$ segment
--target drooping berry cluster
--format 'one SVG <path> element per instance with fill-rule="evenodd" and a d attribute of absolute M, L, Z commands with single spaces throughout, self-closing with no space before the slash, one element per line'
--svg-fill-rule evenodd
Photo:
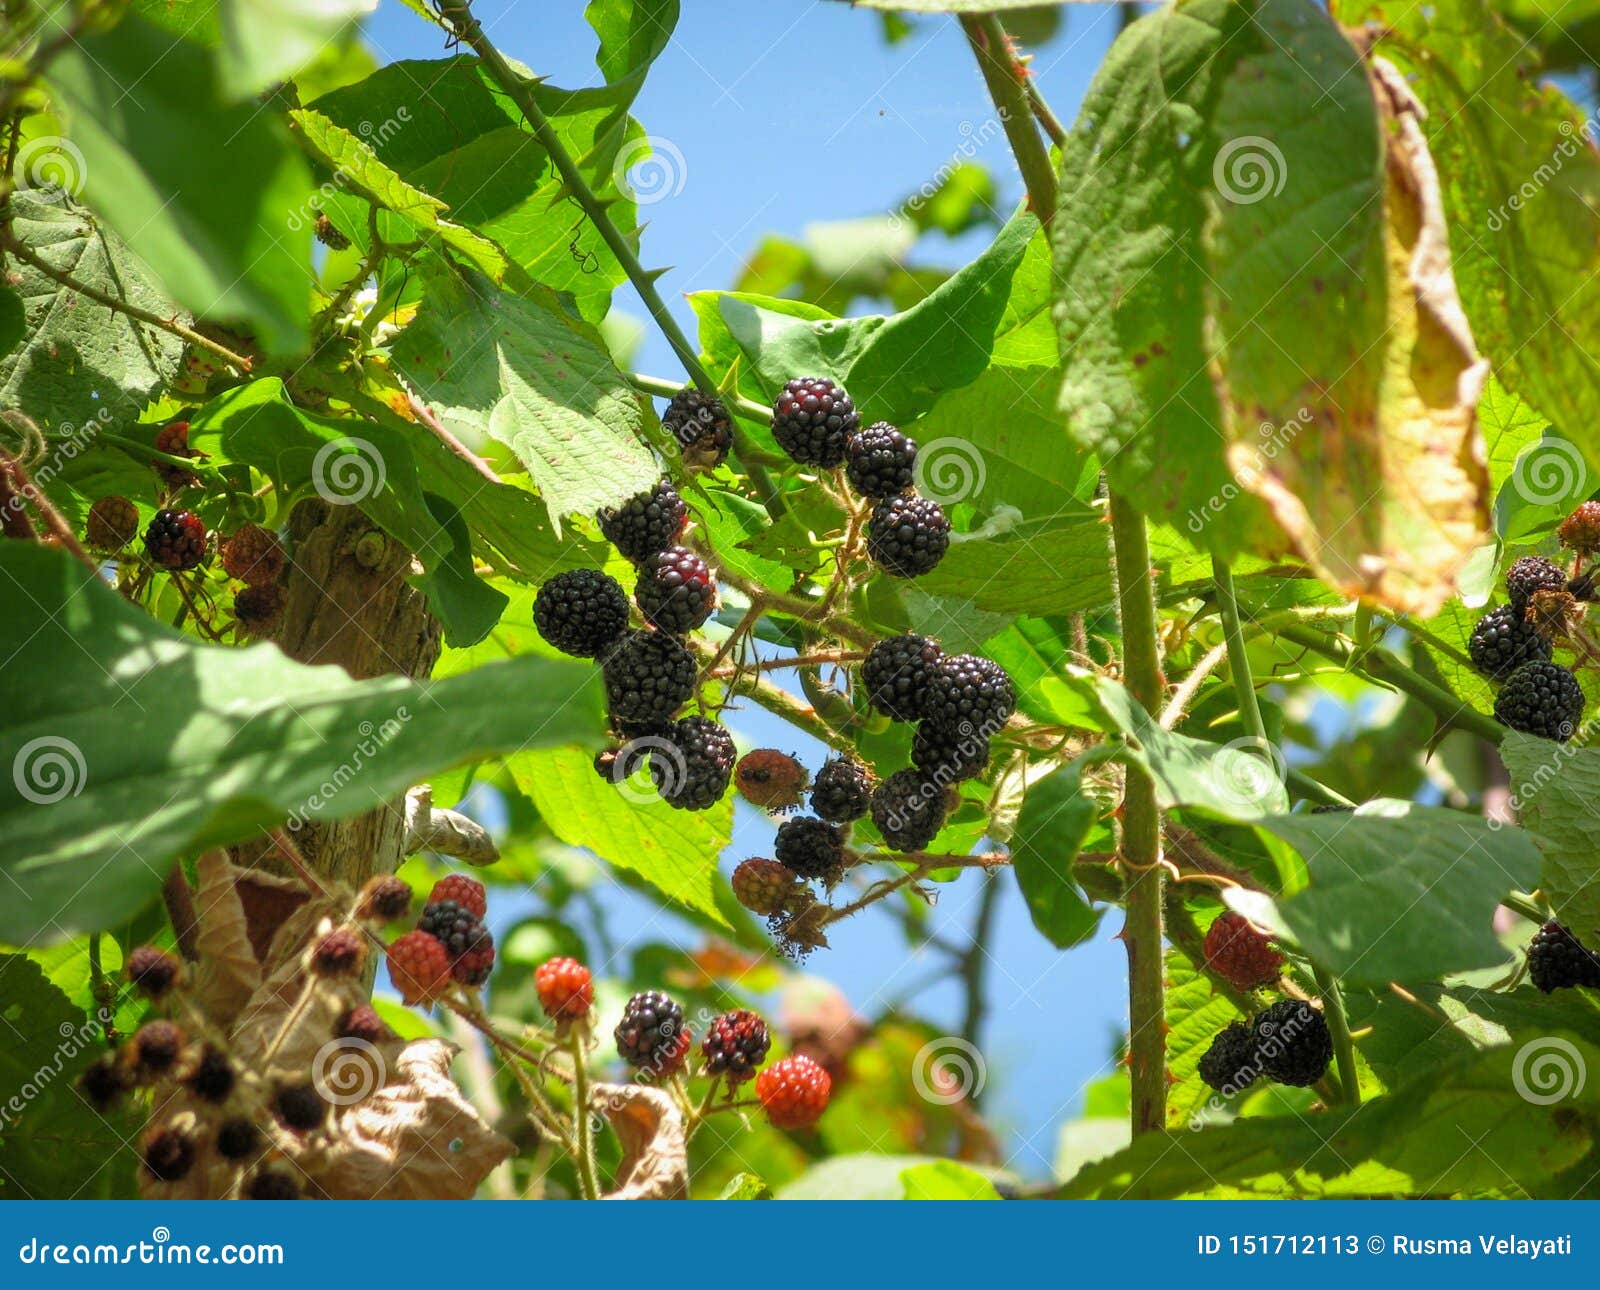
<path fill-rule="evenodd" d="M 451 874 L 436 884 L 414 928 L 389 945 L 387 957 L 391 982 L 407 1004 L 432 1004 L 448 990 L 452 982 L 471 988 L 481 987 L 488 979 L 496 959 L 493 937 L 483 920 L 486 913 L 486 893 L 481 883 L 463 874 Z"/>
<path fill-rule="evenodd" d="M 1579 987 L 1600 988 L 1600 956 L 1586 947 L 1559 921 L 1552 919 L 1542 924 L 1527 948 L 1527 961 L 1530 979 L 1536 988 L 1545 994 L 1557 989 Z"/>
<path fill-rule="evenodd" d="M 1596 599 L 1591 573 L 1565 570 L 1547 556 L 1531 555 L 1515 559 L 1504 575 L 1509 604 L 1493 608 L 1475 624 L 1467 645 L 1472 664 L 1490 680 L 1502 684 L 1494 704 L 1495 719 L 1514 730 L 1566 743 L 1582 723 L 1585 699 L 1573 670 L 1551 660 L 1553 645 L 1572 646 L 1583 655 L 1593 652 L 1584 624 L 1584 602 Z M 1574 552 L 1578 563 L 1600 549 L 1600 503 L 1584 502 L 1557 528 L 1561 544 Z"/>
<path fill-rule="evenodd" d="M 1248 1023 L 1232 1023 L 1216 1036 L 1198 1067 L 1201 1077 L 1211 1088 L 1226 1094 L 1241 1092 L 1261 1077 L 1287 1086 L 1308 1087 L 1326 1075 L 1333 1053 L 1331 1033 L 1320 1013 L 1302 999 L 1284 999 L 1270 1005 Z"/>

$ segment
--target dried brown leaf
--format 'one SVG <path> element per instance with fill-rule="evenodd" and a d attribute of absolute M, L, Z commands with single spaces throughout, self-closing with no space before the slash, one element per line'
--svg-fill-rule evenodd
<path fill-rule="evenodd" d="M 592 1087 L 590 1107 L 608 1117 L 622 1145 L 623 1153 L 616 1174 L 616 1189 L 603 1199 L 686 1199 L 688 1194 L 687 1138 L 682 1114 L 665 1091 L 642 1085 L 601 1084 Z"/>

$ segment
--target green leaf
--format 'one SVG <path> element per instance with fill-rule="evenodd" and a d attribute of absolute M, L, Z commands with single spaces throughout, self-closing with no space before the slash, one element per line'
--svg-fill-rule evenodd
<path fill-rule="evenodd" d="M 642 439 L 643 416 L 638 398 L 614 366 L 601 338 L 592 327 L 565 314 L 551 295 L 541 289 L 522 297 L 498 291 L 482 280 L 435 274 L 429 278 L 421 308 L 392 346 L 393 361 L 449 428 L 480 439 L 486 435 L 509 445 L 526 466 L 558 527 L 563 515 L 591 513 L 652 486 L 659 469 Z"/>
<path fill-rule="evenodd" d="M 374 10 L 378 0 L 223 0 L 221 7 L 221 46 L 217 57 L 221 90 L 231 99 L 243 99 L 291 78 L 331 46 L 341 43 L 359 20 Z"/>
<path fill-rule="evenodd" d="M 26 311 L 21 298 L 17 291 L 9 287 L 2 287 L 0 291 L 0 359 L 6 355 L 20 343 L 27 331 Z"/>
<path fill-rule="evenodd" d="M 9 842 L 0 862 L 11 896 L 0 908 L 0 940 L 23 944 L 111 926 L 135 913 L 157 892 L 174 856 L 247 838 L 288 818 L 335 820 L 376 808 L 435 771 L 507 749 L 596 741 L 604 719 L 593 668 L 534 657 L 492 665 L 434 684 L 391 678 L 354 682 L 341 668 L 304 666 L 267 644 L 237 650 L 199 644 L 152 619 L 64 554 L 21 543 L 0 543 L 0 587 L 31 612 L 0 618 L 0 645 L 12 691 L 0 730 L 0 763 L 14 772 L 0 781 L 0 824 Z"/>
<path fill-rule="evenodd" d="M 659 799 L 640 801 L 594 773 L 592 756 L 580 748 L 555 748 L 518 755 L 507 762 L 519 790 L 534 802 L 552 833 L 569 845 L 589 848 L 604 861 L 637 874 L 670 898 L 723 926 L 728 926 L 716 903 L 717 858 L 730 841 L 732 825 L 731 794 L 706 812 L 678 811 Z"/>
<path fill-rule="evenodd" d="M 1009 845 L 1012 867 L 1036 928 L 1057 948 L 1066 949 L 1090 939 L 1100 920 L 1073 876 L 1073 864 L 1102 807 L 1081 788 L 1082 763 L 1077 761 L 1030 787 Z"/>
<path fill-rule="evenodd" d="M 936 1166 L 947 1162 L 930 1155 L 893 1155 L 862 1152 L 858 1154 L 837 1155 L 814 1164 L 810 1169 L 779 1189 L 779 1199 L 788 1200 L 810 1199 L 829 1200 L 900 1200 L 905 1195 L 904 1172 L 922 1166 Z"/>
<path fill-rule="evenodd" d="M 630 89 L 628 102 L 643 83 L 644 73 L 669 43 L 679 16 L 679 0 L 591 0 L 585 9 L 585 17 L 600 39 L 595 61 L 609 85 L 627 84 Z"/>
<path fill-rule="evenodd" d="M 0 1199 L 125 1199 L 133 1193 L 135 1160 L 129 1143 L 137 1129 L 131 1115 L 123 1112 L 98 1113 L 73 1087 L 77 1078 L 107 1047 L 100 1027 L 48 980 L 39 964 L 23 954 L 0 954 L 0 1055 L 0 1088 L 6 1091 L 5 1115 L 0 1116 Z"/>
<path fill-rule="evenodd" d="M 989 1178 L 954 1161 L 945 1160 L 933 1164 L 915 1165 L 903 1170 L 900 1175 L 904 1188 L 904 1198 L 908 1200 L 1001 1200 L 1001 1196 Z"/>
<path fill-rule="evenodd" d="M 1353 984 L 1419 981 L 1449 973 L 1504 964 L 1509 956 L 1492 929 L 1494 909 L 1509 890 L 1531 888 L 1539 879 L 1539 853 L 1527 832 L 1454 810 L 1379 799 L 1353 813 L 1280 815 L 1257 821 L 1257 828 L 1283 839 L 1305 859 L 1308 885 L 1277 905 L 1283 923 L 1312 960 Z"/>
<path fill-rule="evenodd" d="M 772 1188 L 758 1175 L 742 1171 L 727 1182 L 719 1196 L 723 1200 L 773 1200 Z"/>
<path fill-rule="evenodd" d="M 129 15 L 108 33 L 78 37 L 51 63 L 46 77 L 54 99 L 68 119 L 70 136 L 83 155 L 85 196 L 97 215 L 129 241 L 180 303 L 206 319 L 244 323 L 271 352 L 290 352 L 305 339 L 311 288 L 309 223 L 292 228 L 297 211 L 305 222 L 311 193 L 308 169 L 292 146 L 280 120 L 254 104 L 227 105 L 220 97 L 211 55 L 200 46 L 170 36 Z"/>
<path fill-rule="evenodd" d="M 497 283 L 503 281 L 509 265 L 505 253 L 490 240 L 444 217 L 445 203 L 409 184 L 379 160 L 371 145 L 316 111 L 296 109 L 289 113 L 308 145 L 343 182 L 371 202 L 406 218 L 420 233 L 464 259 Z"/>
<path fill-rule="evenodd" d="M 1531 833 L 1543 858 L 1536 880 L 1559 919 L 1588 944 L 1600 930 L 1600 858 L 1595 845 L 1594 804 L 1600 800 L 1600 748 L 1574 748 L 1510 730 L 1499 748 L 1511 779 L 1512 802 L 1524 827 Z M 1529 889 L 1536 884 L 1531 878 L 1522 885 Z"/>
<path fill-rule="evenodd" d="M 916 579 L 915 588 L 932 595 L 971 602 L 977 608 L 995 613 L 1048 616 L 1101 607 L 1110 597 L 1107 528 L 1089 507 L 1070 507 L 1044 520 L 1017 520 L 1005 515 L 981 533 L 956 536 L 943 560 L 931 573 Z"/>
<path fill-rule="evenodd" d="M 1215 989 L 1209 978 L 1197 972 L 1191 960 L 1174 947 L 1166 953 L 1165 1015 L 1167 1026 L 1167 1058 L 1170 1084 L 1167 1105 L 1167 1125 L 1175 1129 L 1200 1124 L 1206 1111 L 1222 1104 L 1221 1097 L 1198 1076 L 1198 1065 L 1214 1038 L 1229 1024 L 1242 1019 L 1242 1014 L 1229 998 Z"/>
<path fill-rule="evenodd" d="M 0 345 L 0 403 L 24 409 L 46 432 L 93 424 L 103 417 L 122 425 L 137 419 L 145 406 L 177 373 L 184 345 L 178 338 L 100 305 L 63 286 L 28 265 L 12 259 L 7 264 L 26 312 L 26 339 L 19 349 Z M 10 195 L 14 233 L 47 263 L 85 285 L 132 305 L 164 315 L 176 312 L 171 302 L 150 279 L 147 271 L 116 235 L 63 202 L 48 202 L 27 191 Z"/>

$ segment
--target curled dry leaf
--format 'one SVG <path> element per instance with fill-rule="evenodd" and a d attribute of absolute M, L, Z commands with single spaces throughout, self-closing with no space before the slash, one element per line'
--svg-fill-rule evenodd
<path fill-rule="evenodd" d="M 686 1199 L 688 1194 L 687 1141 L 683 1116 L 666 1092 L 645 1085 L 599 1083 L 591 1090 L 590 1107 L 609 1119 L 622 1145 L 623 1155 L 616 1173 L 616 1189 L 603 1199 Z"/>

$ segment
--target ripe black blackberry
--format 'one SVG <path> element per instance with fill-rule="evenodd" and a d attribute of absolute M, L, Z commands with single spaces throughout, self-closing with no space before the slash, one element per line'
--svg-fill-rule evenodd
<path fill-rule="evenodd" d="M 864 496 L 875 499 L 884 499 L 903 492 L 912 486 L 917 452 L 917 443 L 888 422 L 876 422 L 850 439 L 847 448 L 847 475 L 852 487 Z"/>
<path fill-rule="evenodd" d="M 1474 666 L 1488 678 L 1504 681 L 1521 663 L 1532 661 L 1548 662 L 1551 657 L 1551 644 L 1524 621 L 1523 615 L 1510 605 L 1496 607 L 1477 621 L 1469 640 L 1469 655 Z"/>
<path fill-rule="evenodd" d="M 706 1060 L 706 1073 L 711 1076 L 726 1075 L 729 1084 L 736 1084 L 752 1078 L 770 1050 L 770 1037 L 765 1022 L 753 1012 L 740 1009 L 720 1015 L 712 1021 L 702 1044 L 702 1052 Z"/>
<path fill-rule="evenodd" d="M 1495 701 L 1494 717 L 1513 730 L 1564 742 L 1571 738 L 1582 719 L 1585 700 L 1580 686 L 1572 672 L 1566 668 L 1550 662 L 1528 662 L 1517 667 L 1506 681 Z"/>
<path fill-rule="evenodd" d="M 273 1104 L 276 1115 L 285 1126 L 293 1130 L 303 1132 L 318 1128 L 323 1124 L 327 1111 L 327 1104 L 314 1086 L 308 1083 L 284 1087 L 278 1092 Z"/>
<path fill-rule="evenodd" d="M 846 755 L 827 760 L 819 771 L 811 789 L 810 804 L 812 811 L 824 820 L 836 824 L 847 824 L 865 815 L 870 807 L 873 784 L 870 772 L 858 761 Z"/>
<path fill-rule="evenodd" d="M 84 1070 L 78 1081 L 78 1089 L 96 1110 L 106 1111 L 116 1104 L 130 1086 L 126 1075 L 113 1056 L 99 1058 Z"/>
<path fill-rule="evenodd" d="M 298 1200 L 301 1196 L 299 1185 L 287 1172 L 277 1169 L 264 1169 L 253 1176 L 247 1185 L 246 1192 L 247 1199 L 265 1201 Z"/>
<path fill-rule="evenodd" d="M 925 848 L 943 827 L 946 811 L 944 788 L 914 767 L 894 773 L 883 781 L 873 795 L 870 815 L 889 848 L 899 851 L 916 851 Z"/>
<path fill-rule="evenodd" d="M 1255 1041 L 1250 1027 L 1236 1021 L 1217 1034 L 1198 1064 L 1198 1072 L 1205 1083 L 1216 1091 L 1232 1094 L 1248 1088 L 1261 1074 Z"/>
<path fill-rule="evenodd" d="M 944 657 L 942 649 L 931 639 L 911 632 L 881 641 L 871 649 L 861 667 L 860 676 L 870 703 L 876 710 L 896 720 L 913 721 L 925 716 L 925 705 L 930 693 L 934 668 Z"/>
<path fill-rule="evenodd" d="M 142 996 L 157 1001 L 184 978 L 181 961 L 168 951 L 151 945 L 136 946 L 129 954 L 125 966 L 127 978 Z"/>
<path fill-rule="evenodd" d="M 1542 925 L 1528 946 L 1527 959 L 1530 978 L 1537 989 L 1548 994 L 1556 989 L 1577 987 L 1600 988 L 1600 957 L 1582 945 L 1563 924 L 1553 918 Z"/>
<path fill-rule="evenodd" d="M 1303 1000 L 1285 999 L 1273 1004 L 1255 1017 L 1252 1026 L 1252 1040 L 1256 1048 L 1261 1070 L 1272 1080 L 1281 1084 L 1303 1087 L 1316 1083 L 1326 1072 L 1332 1058 L 1332 1039 L 1327 1025 L 1320 1013 Z"/>
<path fill-rule="evenodd" d="M 178 1128 L 169 1126 L 153 1130 L 144 1140 L 142 1154 L 143 1164 L 150 1175 L 160 1182 L 176 1182 L 185 1176 L 193 1165 L 197 1153 L 192 1135 Z"/>
<path fill-rule="evenodd" d="M 602 665 L 609 713 L 614 723 L 647 723 L 668 720 L 692 696 L 697 675 L 695 660 L 680 641 L 660 632 L 630 631 L 607 655 Z"/>
<path fill-rule="evenodd" d="M 636 495 L 616 507 L 602 509 L 597 517 L 603 534 L 624 557 L 636 563 L 649 558 L 677 542 L 683 531 L 687 516 L 687 509 L 675 486 L 668 480 L 663 479 L 651 489 Z"/>
<path fill-rule="evenodd" d="M 243 1159 L 255 1153 L 261 1142 L 260 1131 L 252 1120 L 242 1117 L 236 1117 L 223 1122 L 218 1129 L 216 1142 L 218 1153 L 228 1160 Z"/>
<path fill-rule="evenodd" d="M 554 648 L 573 656 L 595 658 L 619 640 L 628 628 L 629 606 L 623 587 L 607 574 L 596 570 L 575 569 L 564 572 L 545 582 L 538 591 L 534 606 L 534 623 L 541 637 Z"/>
<path fill-rule="evenodd" d="M 829 469 L 844 463 L 848 441 L 859 429 L 860 419 L 853 403 L 842 387 L 827 378 L 807 377 L 790 380 L 774 403 L 771 429 L 779 445 L 796 463 Z"/>
<path fill-rule="evenodd" d="M 679 446 L 686 463 L 696 466 L 715 467 L 726 458 L 733 442 L 733 421 L 721 399 L 689 386 L 679 391 L 670 401 L 662 419 L 662 426 L 673 435 Z"/>
<path fill-rule="evenodd" d="M 206 530 L 202 521 L 191 511 L 159 510 L 146 530 L 144 541 L 148 556 L 155 564 L 173 571 L 183 571 L 196 567 L 204 556 L 206 543 Z"/>
<path fill-rule="evenodd" d="M 1506 587 L 1512 606 L 1520 612 L 1526 609 L 1532 595 L 1539 590 L 1563 591 L 1567 588 L 1568 577 L 1558 565 L 1543 556 L 1524 556 L 1512 563 L 1505 576 Z"/>
<path fill-rule="evenodd" d="M 672 546 L 640 563 L 634 598 L 645 618 L 661 631 L 681 636 L 700 627 L 715 609 L 717 598 L 715 581 L 707 564 L 697 553 L 680 546 Z"/>
<path fill-rule="evenodd" d="M 232 1065 L 223 1053 L 213 1048 L 207 1047 L 200 1057 L 194 1072 L 185 1083 L 196 1097 L 215 1104 L 223 1103 L 234 1089 L 237 1077 Z"/>
<path fill-rule="evenodd" d="M 931 672 L 929 692 L 924 707 L 924 715 L 952 733 L 988 738 L 999 731 L 1016 709 L 1015 687 L 1005 670 L 989 659 L 969 654 L 945 657 Z"/>
<path fill-rule="evenodd" d="M 417 929 L 431 935 L 443 945 L 452 961 L 458 959 L 480 945 L 487 932 L 481 920 L 470 910 L 450 899 L 427 904 L 418 922 Z"/>
<path fill-rule="evenodd" d="M 801 878 L 829 881 L 836 877 L 842 865 L 843 845 L 841 832 L 835 825 L 812 816 L 802 816 L 784 821 L 779 827 L 774 844 L 774 858 Z"/>
<path fill-rule="evenodd" d="M 649 770 L 658 792 L 669 805 L 679 809 L 704 810 L 719 801 L 729 786 L 736 757 L 734 742 L 727 729 L 713 720 L 700 716 L 691 716 L 671 724 L 663 738 L 649 746 Z"/>
<path fill-rule="evenodd" d="M 644 991 L 632 996 L 625 1007 L 624 1015 L 613 1032 L 620 1057 L 631 1066 L 638 1068 L 663 1066 L 679 1048 L 685 1025 L 683 1010 L 678 1003 L 661 991 Z"/>
<path fill-rule="evenodd" d="M 870 559 L 888 574 L 901 578 L 914 578 L 931 572 L 943 558 L 949 546 L 950 523 L 942 507 L 936 502 L 911 494 L 902 494 L 881 501 L 874 507 L 867 531 L 867 550 Z"/>
<path fill-rule="evenodd" d="M 943 783 L 955 782 L 981 775 L 987 768 L 991 760 L 990 740 L 967 723 L 962 723 L 965 729 L 952 729 L 932 719 L 919 722 L 913 739 L 911 757 L 913 766 L 930 778 Z"/>

